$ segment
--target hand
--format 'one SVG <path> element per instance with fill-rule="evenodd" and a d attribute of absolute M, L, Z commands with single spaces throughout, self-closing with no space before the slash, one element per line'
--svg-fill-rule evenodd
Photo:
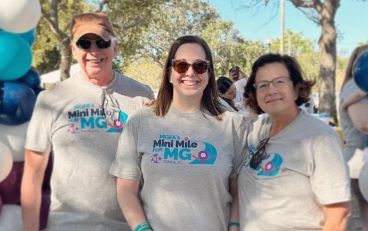
<path fill-rule="evenodd" d="M 151 106 L 155 103 L 155 100 L 154 100 L 146 99 L 148 100 L 144 100 L 143 105 L 148 107 Z"/>

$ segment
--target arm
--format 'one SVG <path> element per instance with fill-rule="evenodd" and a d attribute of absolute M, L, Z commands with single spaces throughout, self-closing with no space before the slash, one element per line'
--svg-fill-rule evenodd
<path fill-rule="evenodd" d="M 347 99 L 341 106 L 343 110 L 345 110 L 351 105 L 357 102 L 368 94 L 361 90 L 359 90 L 356 92 L 348 98 Z"/>
<path fill-rule="evenodd" d="M 351 105 L 347 108 L 347 110 L 348 114 L 351 119 L 354 126 L 356 128 L 360 131 L 364 133 L 368 133 L 368 116 L 367 118 L 368 110 L 368 104 L 359 103 L 355 103 Z"/>
<path fill-rule="evenodd" d="M 239 222 L 239 208 L 238 189 L 237 178 L 235 177 L 233 177 L 229 179 L 229 189 L 230 193 L 232 196 L 231 213 L 230 216 L 230 222 Z M 229 227 L 229 231 L 238 231 L 241 229 L 235 225 L 232 225 Z"/>
<path fill-rule="evenodd" d="M 39 229 L 40 214 L 41 198 L 42 184 L 49 157 L 49 153 L 41 153 L 32 151 L 26 149 L 25 154 L 24 172 L 23 174 L 21 186 L 21 195 L 22 217 L 24 229 L 26 231 L 38 231 Z"/>
<path fill-rule="evenodd" d="M 323 210 L 325 217 L 325 223 L 323 227 L 323 231 L 344 231 L 346 227 L 350 214 L 351 208 L 350 202 L 342 202 L 344 203 L 339 203 L 328 205 L 323 206 Z"/>
<path fill-rule="evenodd" d="M 146 221 L 145 215 L 138 195 L 139 187 L 139 181 L 133 180 L 128 180 L 120 178 L 117 178 L 117 196 L 118 202 L 126 220 L 133 231 L 139 224 L 145 223 Z"/>

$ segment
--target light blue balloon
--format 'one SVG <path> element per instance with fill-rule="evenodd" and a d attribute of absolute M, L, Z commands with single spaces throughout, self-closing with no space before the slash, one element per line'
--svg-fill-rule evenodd
<path fill-rule="evenodd" d="M 0 31 L 0 81 L 8 81 L 15 80 L 23 76 L 30 69 L 32 61 L 32 54 L 31 49 L 27 42 L 23 38 L 16 34 L 11 33 L 4 31 Z"/>
<path fill-rule="evenodd" d="M 36 29 L 34 28 L 29 31 L 24 33 L 17 34 L 19 35 L 24 39 L 25 39 L 30 46 L 32 46 L 35 40 L 36 36 Z"/>

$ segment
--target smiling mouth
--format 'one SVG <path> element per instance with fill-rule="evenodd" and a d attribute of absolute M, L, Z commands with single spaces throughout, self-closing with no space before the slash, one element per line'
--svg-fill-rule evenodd
<path fill-rule="evenodd" d="M 188 86 L 194 86 L 199 85 L 200 81 L 190 80 L 183 80 L 181 81 L 180 82 L 180 83 L 185 85 Z"/>
<path fill-rule="evenodd" d="M 98 64 L 102 62 L 103 62 L 104 58 L 99 58 L 101 59 L 86 59 L 86 61 L 94 64 Z"/>
<path fill-rule="evenodd" d="M 266 101 L 266 103 L 270 103 L 278 101 L 279 101 L 283 100 L 280 98 L 276 98 L 278 99 L 271 99 Z"/>

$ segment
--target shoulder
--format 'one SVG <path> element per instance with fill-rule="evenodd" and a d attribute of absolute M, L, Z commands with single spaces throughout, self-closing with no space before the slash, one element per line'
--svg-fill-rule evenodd
<path fill-rule="evenodd" d="M 37 98 L 38 101 L 44 100 L 45 101 L 49 100 L 51 101 L 58 102 L 55 100 L 62 99 L 63 99 L 72 93 L 74 91 L 71 89 L 75 89 L 76 87 L 75 82 L 73 78 L 69 78 L 56 84 L 53 88 L 41 91 Z"/>
<path fill-rule="evenodd" d="M 314 116 L 308 113 L 304 112 L 302 112 L 303 114 L 298 122 L 299 122 L 299 129 L 303 129 L 301 130 L 305 135 L 309 135 L 312 138 L 317 140 L 322 137 L 329 137 L 335 139 L 339 139 L 337 132 L 326 123 L 322 121 Z"/>
<path fill-rule="evenodd" d="M 248 122 L 247 122 L 245 117 L 242 115 L 238 113 L 229 111 L 225 111 L 223 114 L 223 120 L 222 122 L 230 124 L 232 124 L 232 125 L 236 130 L 240 129 L 244 129 L 248 127 Z"/>
<path fill-rule="evenodd" d="M 135 121 L 148 120 L 152 118 L 155 118 L 156 116 L 153 111 L 151 107 L 143 106 L 142 107 L 138 109 L 130 115 L 129 120 L 130 121 Z"/>
<path fill-rule="evenodd" d="M 135 96 L 141 96 L 152 99 L 154 95 L 152 90 L 149 86 L 139 82 L 131 78 L 116 72 L 117 74 L 117 86 L 124 90 L 124 94 L 134 97 Z"/>

